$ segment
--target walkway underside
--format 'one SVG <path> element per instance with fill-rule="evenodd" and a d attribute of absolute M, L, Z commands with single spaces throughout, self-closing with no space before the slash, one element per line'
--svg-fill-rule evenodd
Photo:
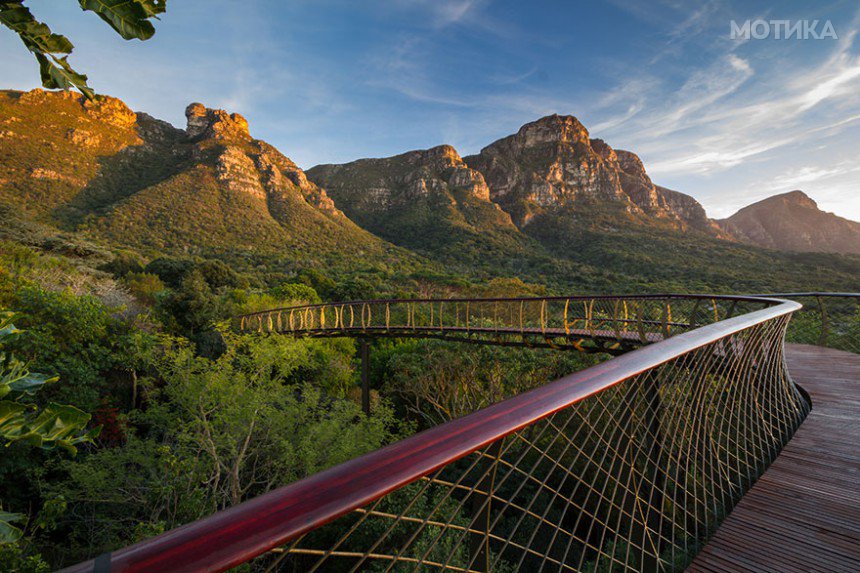
<path fill-rule="evenodd" d="M 355 338 L 391 338 L 401 336 L 405 338 L 431 338 L 484 345 L 538 348 L 564 348 L 593 353 L 623 354 L 644 344 L 662 341 L 663 337 L 661 333 L 620 330 L 567 328 L 569 329 L 528 327 L 518 328 L 491 328 L 447 326 L 443 328 L 425 327 L 378 326 L 352 329 L 324 328 L 295 332 L 296 336 L 325 338 L 347 336 Z M 292 334 L 288 330 L 282 334 Z"/>
<path fill-rule="evenodd" d="M 795 381 L 810 394 L 813 405 L 811 412 L 776 460 L 737 505 L 687 570 L 695 573 L 740 572 L 749 573 L 840 572 L 860 572 L 860 355 L 813 346 L 787 345 L 787 359 L 789 370 Z"/>

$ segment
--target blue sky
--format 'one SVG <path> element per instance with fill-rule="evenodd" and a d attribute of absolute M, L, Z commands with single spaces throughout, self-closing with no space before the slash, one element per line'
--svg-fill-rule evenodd
<path fill-rule="evenodd" d="M 277 146 L 301 166 L 389 155 L 449 142 L 465 156 L 544 114 L 575 114 L 597 136 L 614 147 L 638 152 L 655 182 L 694 195 L 714 217 L 727 216 L 741 206 L 772 194 L 801 188 L 824 209 L 860 221 L 860 8 L 856 1 L 658 1 L 612 0 L 603 2 L 495 0 L 291 0 L 271 1 L 171 0 L 153 38 L 146 43 L 123 41 L 91 13 L 83 13 L 72 0 L 29 0 L 32 11 L 77 45 L 71 60 L 99 92 L 123 98 L 131 107 L 184 127 L 184 108 L 191 100 L 241 113 L 249 119 L 252 134 Z M 761 19 L 832 21 L 838 39 L 731 40 L 729 22 Z M 29 89 L 39 85 L 36 63 L 16 37 L 0 29 L 2 88 Z"/>

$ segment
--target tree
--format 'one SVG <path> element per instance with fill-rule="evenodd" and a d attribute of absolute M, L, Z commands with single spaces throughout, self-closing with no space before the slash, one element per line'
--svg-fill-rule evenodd
<path fill-rule="evenodd" d="M 24 4 L 24 0 L 0 0 L 0 23 L 16 33 L 30 52 L 34 54 L 39 64 L 42 86 L 51 89 L 77 89 L 90 99 L 95 99 L 95 92 L 87 85 L 87 76 L 75 71 L 66 60 L 74 47 L 70 40 L 62 35 L 53 33 L 47 25 L 38 21 Z M 108 24 L 125 40 L 137 39 L 146 40 L 154 35 L 155 29 L 150 19 L 166 11 L 166 0 L 77 0 L 84 11 L 92 11 Z"/>
<path fill-rule="evenodd" d="M 100 429 L 85 430 L 91 416 L 73 406 L 50 403 L 40 411 L 25 400 L 37 392 L 44 384 L 56 381 L 56 377 L 30 372 L 26 365 L 4 350 L 5 343 L 21 332 L 12 325 L 12 312 L 0 312 L 0 446 L 18 442 L 46 449 L 52 449 L 58 446 L 76 454 L 76 445 L 92 441 Z M 12 524 L 25 520 L 25 515 L 0 511 L 0 544 L 16 542 L 24 532 Z"/>

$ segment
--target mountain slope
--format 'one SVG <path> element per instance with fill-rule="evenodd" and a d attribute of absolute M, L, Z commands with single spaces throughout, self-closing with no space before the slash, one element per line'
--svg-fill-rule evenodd
<path fill-rule="evenodd" d="M 5 92 L 0 93 L 0 157 L 4 158 L 0 179 L 0 201 L 14 205 L 38 219 L 152 253 L 188 253 L 238 258 L 263 256 L 321 264 L 341 262 L 349 249 L 373 264 L 412 264 L 416 257 L 381 240 L 354 224 L 337 208 L 323 190 L 309 181 L 296 165 L 270 145 L 251 137 L 243 117 L 192 103 L 185 112 L 189 123 L 183 131 L 143 114 L 132 113 L 121 101 L 109 97 L 95 104 L 71 93 L 34 91 L 29 93 Z"/>
<path fill-rule="evenodd" d="M 380 237 L 466 270 L 489 263 L 511 268 L 521 266 L 524 259 L 535 259 L 546 255 L 538 244 L 521 233 L 512 222 L 510 216 L 489 199 L 490 192 L 482 175 L 466 165 L 453 147 L 444 145 L 430 149 L 414 151 L 388 158 L 364 159 L 341 165 L 320 165 L 307 171 L 308 178 L 325 189 L 349 218 Z"/>
<path fill-rule="evenodd" d="M 797 190 L 773 196 L 743 208 L 720 223 L 725 230 L 744 242 L 768 248 L 791 251 L 830 252 L 860 254 L 860 224 L 820 210 L 815 202 L 801 191 Z"/>
<path fill-rule="evenodd" d="M 482 149 L 478 155 L 464 157 L 467 164 L 485 175 L 492 200 L 498 202 L 523 232 L 539 241 L 554 257 L 625 276 L 640 289 L 660 285 L 671 290 L 715 290 L 751 292 L 773 289 L 778 285 L 801 285 L 812 276 L 821 276 L 821 269 L 832 262 L 769 252 L 733 241 L 731 235 L 706 216 L 703 207 L 692 197 L 653 184 L 636 154 L 614 149 L 600 139 L 591 139 L 585 127 L 575 117 L 552 115 L 524 125 L 517 133 L 499 140 Z M 840 260 L 839 265 L 849 273 L 841 276 L 839 284 L 851 284 L 851 272 L 860 271 L 858 260 Z"/>
<path fill-rule="evenodd" d="M 446 282 L 516 276 L 558 292 L 687 291 L 756 291 L 819 288 L 855 290 L 860 261 L 855 255 L 780 253 L 722 239 L 728 232 L 716 226 L 692 197 L 654 185 L 638 157 L 593 138 L 574 117 L 551 116 L 523 126 L 517 133 L 488 146 L 478 155 L 462 159 L 450 146 L 336 166 L 320 166 L 305 173 L 275 148 L 252 137 L 242 116 L 193 104 L 187 108 L 185 130 L 129 109 L 112 97 L 92 104 L 78 95 L 36 90 L 29 92 L 0 92 L 0 210 L 21 220 L 5 236 L 34 235 L 33 240 L 73 251 L 89 239 L 116 249 L 128 246 L 150 257 L 186 254 L 217 258 L 273 276 L 287 276 L 298 267 L 313 266 L 337 274 L 379 271 L 408 285 L 414 270 Z M 56 238 L 40 231 L 59 226 Z M 357 226 L 348 215 L 379 236 Z"/>

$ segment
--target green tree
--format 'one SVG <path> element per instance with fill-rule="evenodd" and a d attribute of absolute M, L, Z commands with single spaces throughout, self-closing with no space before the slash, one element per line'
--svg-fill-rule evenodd
<path fill-rule="evenodd" d="M 0 444 L 21 443 L 48 450 L 59 446 L 74 455 L 78 444 L 89 442 L 99 433 L 99 429 L 85 430 L 91 416 L 73 406 L 51 403 L 40 409 L 28 401 L 43 385 L 53 382 L 58 378 L 29 371 L 26 365 L 6 350 L 6 343 L 21 332 L 12 325 L 13 314 L 7 311 L 0 311 Z M 0 544 L 17 542 L 24 532 L 13 524 L 24 522 L 26 515 L 0 511 Z"/>
<path fill-rule="evenodd" d="M 37 20 L 24 4 L 24 0 L 1 0 L 0 5 L 0 22 L 18 35 L 29 51 L 33 53 L 39 64 L 42 86 L 51 89 L 77 89 L 90 99 L 95 99 L 95 92 L 87 85 L 87 76 L 75 71 L 67 61 L 74 47 L 71 41 L 63 35 L 53 33 L 48 25 Z M 77 0 L 83 10 L 93 12 L 109 25 L 125 40 L 137 39 L 146 40 L 154 35 L 155 29 L 150 19 L 155 18 L 166 10 L 166 0 Z"/>
<path fill-rule="evenodd" d="M 322 355 L 314 348 L 324 341 L 305 341 L 276 337 L 225 335 L 228 349 L 215 361 L 198 356 L 183 340 L 165 338 L 163 347 L 154 358 L 155 378 L 148 380 L 147 410 L 133 412 L 129 438 L 122 447 L 101 448 L 77 459 L 61 461 L 68 478 L 44 485 L 48 496 L 63 495 L 70 507 L 63 531 L 64 546 L 74 554 L 64 558 L 73 561 L 127 544 L 198 518 L 377 448 L 401 436 L 401 428 L 389 406 L 382 402 L 367 416 L 357 403 L 331 394 L 314 372 L 325 371 L 332 354 Z"/>
<path fill-rule="evenodd" d="M 298 302 L 303 302 L 309 304 L 316 304 L 322 302 L 319 296 L 312 286 L 301 283 L 284 283 L 271 290 L 272 295 L 283 301 Z"/>

